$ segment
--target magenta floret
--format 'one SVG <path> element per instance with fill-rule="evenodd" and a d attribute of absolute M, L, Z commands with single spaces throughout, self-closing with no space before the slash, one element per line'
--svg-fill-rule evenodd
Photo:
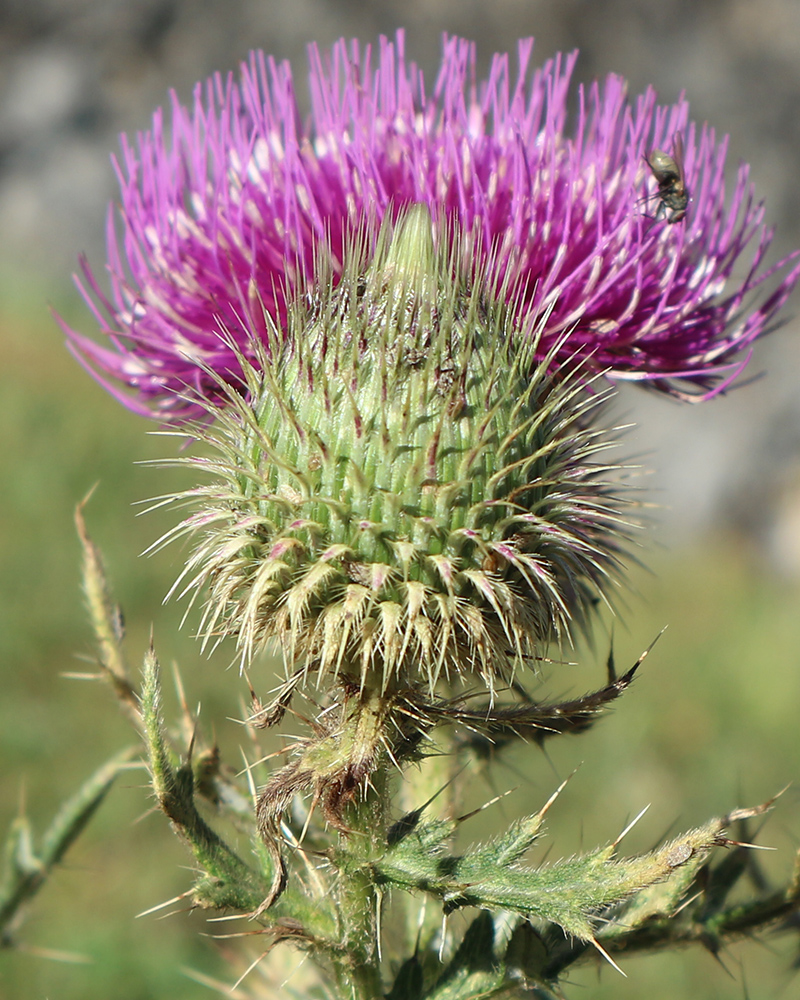
<path fill-rule="evenodd" d="M 405 59 L 402 33 L 393 42 L 381 38 L 375 66 L 371 49 L 339 41 L 328 54 L 310 47 L 312 112 L 307 124 L 301 122 L 289 65 L 253 52 L 237 80 L 216 75 L 196 88 L 191 110 L 173 96 L 168 130 L 161 109 L 133 144 L 124 135 L 117 170 L 122 194 L 120 226 L 110 209 L 107 238 L 111 296 L 105 295 L 86 260 L 80 287 L 107 338 L 103 345 L 63 325 L 73 349 L 99 380 L 131 408 L 168 420 L 190 415 L 192 392 L 213 397 L 218 379 L 238 381 L 239 366 L 232 342 L 247 355 L 264 326 L 263 307 L 281 324 L 288 293 L 311 270 L 316 243 L 327 239 L 339 255 L 346 235 L 366 214 L 378 219 L 416 201 L 480 231 L 495 268 L 520 280 L 525 309 L 539 317 L 549 310 L 541 350 L 563 337 L 562 359 L 582 357 L 614 379 L 639 380 L 687 398 L 709 398 L 729 384 L 749 359 L 749 345 L 766 330 L 800 276 L 800 266 L 790 258 L 765 271 L 761 266 L 773 233 L 763 225 L 764 206 L 754 204 L 747 166 L 740 166 L 730 198 L 726 198 L 724 175 L 727 142 L 689 121 L 687 101 L 661 107 L 652 88 L 631 102 L 619 76 L 578 89 L 575 122 L 568 128 L 567 102 L 576 55 L 560 56 L 531 73 L 532 40 L 520 41 L 515 75 L 507 55 L 495 55 L 487 81 L 476 82 L 472 43 L 446 37 L 441 68 L 433 89 L 427 90 L 420 69 Z M 644 157 L 655 148 L 670 152 L 679 133 L 685 148 L 685 182 L 691 198 L 685 217 L 674 224 L 658 210 L 657 183 Z M 771 292 L 754 305 L 751 294 L 779 272 Z M 744 280 L 731 277 L 744 252 L 750 256 Z"/>

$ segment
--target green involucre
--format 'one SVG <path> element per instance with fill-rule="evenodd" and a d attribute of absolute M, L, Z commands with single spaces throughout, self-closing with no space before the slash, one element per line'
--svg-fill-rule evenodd
<path fill-rule="evenodd" d="M 253 340 L 254 362 L 244 361 L 246 384 L 239 393 L 220 383 L 224 402 L 208 406 L 213 422 L 193 430 L 215 452 L 211 458 L 182 458 L 214 476 L 215 483 L 172 498 L 197 508 L 172 534 L 192 535 L 197 545 L 181 578 L 186 590 L 205 593 L 207 602 L 201 630 L 206 637 L 234 636 L 245 661 L 268 640 L 278 639 L 292 668 L 354 678 L 364 687 L 425 682 L 432 691 L 440 677 L 478 672 L 489 688 L 584 623 L 599 599 L 609 600 L 630 526 L 622 516 L 626 502 L 619 466 L 601 462 L 610 435 L 596 426 L 606 397 L 578 367 L 566 375 L 553 368 L 553 353 L 537 359 L 537 330 L 519 326 L 507 289 L 487 287 L 484 274 L 474 269 L 475 237 L 433 225 L 426 209 L 416 205 L 391 229 L 366 226 L 353 240 L 340 275 L 320 252 L 313 292 L 295 301 L 283 337 L 273 328 L 266 347 Z"/>

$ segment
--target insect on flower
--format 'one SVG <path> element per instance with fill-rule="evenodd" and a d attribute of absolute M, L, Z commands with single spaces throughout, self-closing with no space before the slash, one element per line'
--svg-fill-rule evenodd
<path fill-rule="evenodd" d="M 800 262 L 792 256 L 771 268 L 763 266 L 770 239 L 762 205 L 752 200 L 747 166 L 740 167 L 733 191 L 725 193 L 725 148 L 709 126 L 693 124 L 685 99 L 673 106 L 659 105 L 652 87 L 631 102 L 623 79 L 614 76 L 575 95 L 580 111 L 573 130 L 566 130 L 576 52 L 532 67 L 532 39 L 519 42 L 516 73 L 509 54 L 496 54 L 486 80 L 475 79 L 476 49 L 466 39 L 446 38 L 436 86 L 426 89 L 422 71 L 406 58 L 403 34 L 370 49 L 340 39 L 330 51 L 310 50 L 311 115 L 304 119 L 289 66 L 254 51 L 235 76 L 217 76 L 197 85 L 189 107 L 173 95 L 169 111 L 157 110 L 151 129 L 132 140 L 123 137 L 118 166 L 122 209 L 109 221 L 108 290 L 85 260 L 79 287 L 99 323 L 103 340 L 99 343 L 60 320 L 74 353 L 102 384 L 134 411 L 171 423 L 202 416 L 208 399 L 227 409 L 223 386 L 241 384 L 241 361 L 254 360 L 271 323 L 285 336 L 288 303 L 306 284 L 320 245 L 330 243 L 336 284 L 348 233 L 364 219 L 394 219 L 405 206 L 423 204 L 463 232 L 480 231 L 475 266 L 489 265 L 488 279 L 505 274 L 526 323 L 546 316 L 537 347 L 537 360 L 557 344 L 557 363 L 584 364 L 612 380 L 636 380 L 658 391 L 706 400 L 724 389 L 747 362 L 749 346 L 764 333 L 800 278 Z M 664 269 L 663 246 L 641 226 L 631 225 L 631 206 L 640 194 L 661 223 L 684 220 L 690 198 L 683 172 L 684 141 L 697 198 L 673 267 Z M 763 298 L 742 309 L 763 288 Z"/>
<path fill-rule="evenodd" d="M 659 203 L 655 218 L 656 222 L 663 216 L 670 225 L 681 221 L 685 216 L 690 195 L 685 183 L 683 156 L 683 141 L 681 133 L 676 133 L 673 140 L 673 155 L 657 149 L 652 151 L 645 159 L 658 184 L 658 194 Z"/>

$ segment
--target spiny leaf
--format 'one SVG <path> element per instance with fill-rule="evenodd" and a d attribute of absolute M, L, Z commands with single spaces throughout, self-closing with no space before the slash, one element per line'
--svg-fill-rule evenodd
<path fill-rule="evenodd" d="M 83 587 L 91 623 L 97 642 L 99 664 L 104 676 L 109 680 L 122 707 L 135 724 L 139 724 L 138 702 L 123 652 L 124 626 L 120 607 L 114 600 L 104 567 L 101 551 L 89 536 L 83 515 L 83 509 L 91 493 L 76 508 L 75 521 L 83 552 Z"/>
<path fill-rule="evenodd" d="M 495 953 L 494 930 L 494 921 L 490 913 L 481 913 L 469 926 L 458 949 L 434 988 L 426 996 L 426 1000 L 471 1000 L 475 998 L 490 998 L 505 984 L 505 970 Z"/>
<path fill-rule="evenodd" d="M 23 813 L 12 823 L 6 843 L 4 872 L 0 888 L 0 943 L 11 944 L 9 927 L 18 921 L 21 907 L 36 894 L 42 886 L 53 867 L 58 864 L 86 826 L 105 797 L 113 782 L 121 770 L 128 766 L 135 751 L 130 749 L 111 759 L 94 773 L 78 790 L 75 794 L 64 802 L 43 837 L 37 850 L 28 819 Z"/>
<path fill-rule="evenodd" d="M 543 811 L 515 826 L 506 835 L 486 844 L 475 846 L 465 855 L 446 854 L 444 845 L 449 836 L 446 824 L 433 822 L 419 826 L 387 849 L 384 855 L 372 865 L 375 882 L 426 891 L 442 899 L 446 912 L 468 905 L 489 909 L 505 909 L 559 925 L 566 933 L 585 941 L 594 941 L 597 913 L 653 885 L 677 880 L 685 890 L 689 871 L 695 873 L 713 847 L 731 843 L 722 832 L 731 821 L 763 812 L 768 805 L 752 810 L 739 810 L 696 829 L 642 856 L 620 859 L 616 857 L 617 842 L 584 855 L 573 857 L 536 869 L 524 868 L 515 863 L 526 840 L 531 843 L 538 831 Z"/>
<path fill-rule="evenodd" d="M 604 687 L 574 699 L 557 702 L 534 702 L 517 683 L 513 687 L 514 691 L 524 699 L 526 703 L 509 706 L 487 703 L 468 708 L 457 702 L 432 704 L 427 710 L 432 717 L 444 722 L 465 726 L 470 733 L 461 740 L 461 746 L 484 754 L 487 747 L 497 750 L 514 738 L 541 744 L 548 738 L 556 735 L 581 733 L 590 728 L 603 712 L 630 687 L 639 668 L 664 630 L 656 638 L 626 673 L 619 677 L 613 675 L 613 660 L 609 657 L 609 681 Z"/>
<path fill-rule="evenodd" d="M 644 890 L 619 909 L 598 928 L 597 937 L 608 952 L 630 954 L 638 951 L 667 950 L 698 942 L 716 956 L 728 942 L 777 926 L 796 914 L 800 903 L 800 852 L 797 854 L 793 876 L 787 885 L 777 890 L 721 909 L 716 908 L 712 914 L 705 913 L 704 892 L 707 885 L 712 886 L 712 896 L 716 897 L 715 879 L 703 879 L 707 861 L 701 859 L 699 870 L 695 859 L 687 860 L 686 867 L 666 882 Z M 549 954 L 544 976 L 556 978 L 585 952 L 585 943 L 566 940 L 560 932 L 546 935 Z M 744 815 L 761 815 L 771 804 L 767 803 L 753 810 L 739 810 L 725 818 L 729 820 Z M 717 836 L 715 843 L 740 849 L 734 842 L 723 836 Z M 727 855 L 716 868 L 723 868 L 730 874 Z M 679 847 L 679 853 L 685 853 L 685 847 Z M 691 894 L 684 898 L 689 886 Z"/>
<path fill-rule="evenodd" d="M 397 973 L 391 991 L 386 995 L 386 1000 L 423 1000 L 423 970 L 419 959 L 414 955 L 402 963 Z"/>
<path fill-rule="evenodd" d="M 279 854 L 272 859 L 272 870 L 264 878 L 247 866 L 229 846 L 210 828 L 197 811 L 194 800 L 194 781 L 191 754 L 176 766 L 164 735 L 161 713 L 161 693 L 158 662 L 152 647 L 145 656 L 141 707 L 153 787 L 161 808 L 172 822 L 176 830 L 189 845 L 204 874 L 196 883 L 193 893 L 194 902 L 199 906 L 230 907 L 246 911 L 253 911 L 266 900 L 273 901 L 281 891 L 285 882 L 285 871 Z"/>
<path fill-rule="evenodd" d="M 532 1000 L 559 1000 L 540 973 L 545 957 L 543 942 L 531 925 L 524 921 L 511 920 L 501 915 L 482 912 L 472 921 L 455 953 L 433 986 L 423 994 L 425 1000 L 488 1000 L 493 997 L 526 997 Z"/>

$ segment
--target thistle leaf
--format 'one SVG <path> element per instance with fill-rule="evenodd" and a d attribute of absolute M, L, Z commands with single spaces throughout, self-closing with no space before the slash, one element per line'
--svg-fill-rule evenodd
<path fill-rule="evenodd" d="M 175 762 L 165 737 L 161 709 L 161 692 L 158 662 L 152 647 L 145 656 L 141 707 L 153 788 L 161 808 L 171 821 L 176 831 L 188 845 L 204 872 L 196 882 L 192 894 L 195 904 L 204 907 L 228 907 L 251 912 L 267 901 L 273 902 L 285 885 L 285 872 L 279 852 L 273 854 L 263 877 L 252 869 L 210 828 L 197 811 L 194 799 L 194 776 L 190 750 L 185 761 Z"/>
<path fill-rule="evenodd" d="M 392 988 L 386 996 L 386 1000 L 423 1000 L 423 969 L 418 957 L 414 955 L 402 963 L 395 978 Z"/>
<path fill-rule="evenodd" d="M 617 678 L 613 671 L 613 654 L 608 657 L 608 683 L 602 688 L 573 699 L 550 702 L 536 702 L 516 683 L 513 690 L 524 699 L 523 704 L 505 705 L 486 703 L 468 707 L 458 701 L 434 703 L 425 708 L 428 716 L 439 721 L 462 725 L 470 732 L 460 740 L 460 746 L 479 755 L 485 755 L 488 748 L 497 751 L 514 739 L 533 742 L 541 746 L 548 737 L 565 734 L 577 734 L 587 731 L 609 707 L 629 689 L 640 666 L 663 632 L 662 631 L 625 674 Z"/>
<path fill-rule="evenodd" d="M 0 946 L 9 946 L 12 942 L 9 929 L 21 919 L 21 907 L 39 891 L 53 867 L 61 861 L 70 847 L 82 832 L 104 799 L 119 772 L 128 766 L 136 751 L 129 749 L 114 757 L 100 768 L 80 787 L 76 793 L 64 802 L 43 837 L 37 850 L 28 818 L 22 812 L 13 822 L 6 841 L 4 870 L 0 888 Z"/>
<path fill-rule="evenodd" d="M 566 934 L 594 943 L 598 913 L 662 883 L 668 888 L 643 898 L 642 912 L 637 918 L 634 903 L 626 912 L 626 927 L 631 919 L 645 919 L 657 906 L 674 905 L 714 847 L 731 843 L 722 833 L 730 821 L 763 812 L 768 806 L 734 812 L 691 831 L 646 854 L 628 858 L 616 857 L 617 842 L 594 851 L 534 869 L 520 866 L 516 861 L 537 837 L 546 808 L 518 822 L 506 834 L 490 842 L 477 845 L 464 855 L 447 854 L 445 846 L 456 824 L 439 821 L 419 824 L 387 848 L 383 856 L 372 865 L 375 883 L 425 891 L 441 899 L 446 913 L 465 906 L 509 910 L 524 916 L 558 925 Z"/>
<path fill-rule="evenodd" d="M 546 955 L 542 940 L 528 922 L 510 921 L 502 916 L 482 912 L 471 923 L 454 955 L 433 987 L 423 994 L 425 1000 L 475 1000 L 479 998 L 523 996 L 532 1000 L 558 1000 L 548 984 L 540 974 Z"/>
<path fill-rule="evenodd" d="M 470 925 L 452 959 L 434 989 L 426 995 L 426 1000 L 469 1000 L 474 997 L 490 997 L 503 985 L 505 978 L 504 969 L 495 952 L 494 918 L 488 913 L 481 913 Z"/>
<path fill-rule="evenodd" d="M 98 662 L 104 677 L 110 682 L 121 705 L 135 725 L 139 725 L 138 702 L 123 651 L 124 625 L 121 609 L 114 599 L 105 570 L 101 551 L 89 536 L 83 515 L 83 510 L 91 493 L 76 508 L 75 521 L 83 553 L 82 579 L 86 605 L 97 643 Z"/>

